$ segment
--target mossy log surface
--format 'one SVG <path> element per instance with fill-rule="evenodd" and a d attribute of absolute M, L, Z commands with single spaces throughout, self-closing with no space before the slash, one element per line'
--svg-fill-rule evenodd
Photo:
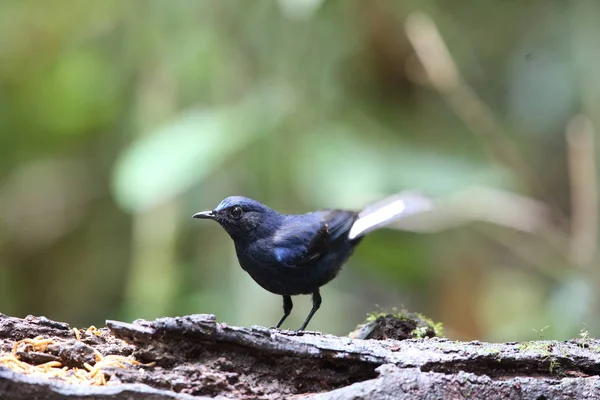
<path fill-rule="evenodd" d="M 105 328 L 74 332 L 70 325 L 40 317 L 15 318 L 0 314 L 0 399 L 173 399 L 224 398 L 255 399 L 295 398 L 300 399 L 443 399 L 482 398 L 524 399 L 600 399 L 600 341 L 584 338 L 564 342 L 548 341 L 502 343 L 459 342 L 441 338 L 397 340 L 367 340 L 333 336 L 315 332 L 284 331 L 260 327 L 243 328 L 220 323 L 211 315 L 194 315 L 128 323 L 108 320 Z"/>

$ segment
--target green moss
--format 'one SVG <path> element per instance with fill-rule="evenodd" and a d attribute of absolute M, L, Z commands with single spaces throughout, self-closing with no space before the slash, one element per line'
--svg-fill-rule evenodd
<path fill-rule="evenodd" d="M 539 340 L 545 340 L 544 333 L 544 331 L 550 327 L 551 326 L 547 325 L 545 327 L 539 330 L 535 329 L 531 329 L 538 334 L 539 338 Z"/>
<path fill-rule="evenodd" d="M 413 337 L 421 339 L 426 337 L 429 330 L 426 326 L 422 326 L 414 329 L 411 333 L 411 334 Z"/>
<path fill-rule="evenodd" d="M 549 343 L 538 342 L 532 341 L 534 342 L 523 342 L 518 345 L 518 349 L 525 351 L 529 351 L 537 353 L 542 357 L 549 357 L 552 355 L 551 348 L 551 344 Z"/>
<path fill-rule="evenodd" d="M 428 330 L 432 329 L 436 337 L 443 337 L 444 333 L 443 324 L 440 322 L 436 322 L 420 313 L 411 313 L 403 309 L 399 311 L 395 306 L 391 311 L 387 312 L 386 311 L 374 312 L 367 314 L 366 322 L 375 322 L 378 318 L 390 315 L 400 320 L 407 320 L 414 321 L 417 326 L 410 334 L 415 338 L 423 338 L 428 336 L 427 334 Z"/>
<path fill-rule="evenodd" d="M 490 347 L 484 347 L 478 350 L 478 354 L 483 356 L 494 355 L 500 353 L 500 351 L 498 348 Z"/>
<path fill-rule="evenodd" d="M 374 312 L 367 314 L 367 317 L 365 322 L 373 322 L 378 319 L 376 318 L 384 317 L 389 314 L 391 314 L 400 319 L 405 319 L 406 317 L 400 312 L 398 310 L 395 306 L 390 312 L 383 311 L 379 312 Z"/>
<path fill-rule="evenodd" d="M 558 373 L 560 368 L 560 362 L 554 358 L 553 358 L 550 360 L 549 371 L 550 374 Z"/>
<path fill-rule="evenodd" d="M 553 345 L 552 343 L 528 342 L 523 342 L 518 345 L 519 349 L 523 351 L 528 351 L 537 353 L 544 363 L 549 360 L 549 365 L 548 369 L 550 374 L 559 374 L 560 372 L 561 365 L 557 358 L 552 355 Z"/>
<path fill-rule="evenodd" d="M 427 324 L 432 327 L 435 333 L 436 337 L 442 337 L 444 336 L 444 332 L 443 323 L 441 322 L 435 322 L 431 319 L 419 313 L 415 314 L 423 321 Z"/>
<path fill-rule="evenodd" d="M 598 346 L 592 346 L 593 342 L 594 344 L 594 339 L 590 336 L 589 331 L 586 329 L 581 329 L 579 335 L 579 337 L 574 339 L 573 342 L 576 342 L 579 347 L 583 349 L 588 348 L 595 351 L 598 351 Z"/>
<path fill-rule="evenodd" d="M 591 338 L 588 330 L 586 329 L 581 329 L 579 334 L 579 338 L 581 341 L 588 342 L 593 340 L 593 338 Z"/>

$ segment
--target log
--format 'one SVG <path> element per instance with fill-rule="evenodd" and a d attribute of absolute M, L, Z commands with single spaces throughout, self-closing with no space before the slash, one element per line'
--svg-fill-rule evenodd
<path fill-rule="evenodd" d="M 254 326 L 247 328 L 218 323 L 213 315 L 195 315 L 159 318 L 153 321 L 137 320 L 132 323 L 109 321 L 100 329 L 74 330 L 67 324 L 42 317 L 15 318 L 0 314 L 0 399 L 190 399 L 209 398 L 269 399 L 284 398 L 320 399 L 460 399 L 464 398 L 543 399 L 600 399 L 600 341 L 585 337 L 563 342 L 555 341 L 515 342 L 508 343 L 460 342 L 442 338 L 376 340 L 334 336 L 316 332 L 296 332 Z"/>

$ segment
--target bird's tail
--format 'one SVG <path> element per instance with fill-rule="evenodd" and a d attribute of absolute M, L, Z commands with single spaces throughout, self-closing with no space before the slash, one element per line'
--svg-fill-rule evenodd
<path fill-rule="evenodd" d="M 413 192 L 403 192 L 384 199 L 368 206 L 360 212 L 349 233 L 348 238 L 352 240 L 377 229 L 381 228 L 407 216 L 431 210 L 435 207 L 433 200 L 423 195 Z"/>

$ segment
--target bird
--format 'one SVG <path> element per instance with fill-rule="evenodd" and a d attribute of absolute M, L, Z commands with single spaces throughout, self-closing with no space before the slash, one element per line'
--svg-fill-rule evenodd
<path fill-rule="evenodd" d="M 275 328 L 279 329 L 293 309 L 292 295 L 312 295 L 312 308 L 298 331 L 304 331 L 322 303 L 320 288 L 335 278 L 356 247 L 367 233 L 386 226 L 405 216 L 428 210 L 432 207 L 432 200 L 414 192 L 406 192 L 391 196 L 368 206 L 359 212 L 339 209 L 326 209 L 300 214 L 283 214 L 253 199 L 241 196 L 231 196 L 224 199 L 213 209 L 193 214 L 192 218 L 213 220 L 220 224 L 233 241 L 239 264 L 261 288 L 283 297 L 283 314 Z"/>

